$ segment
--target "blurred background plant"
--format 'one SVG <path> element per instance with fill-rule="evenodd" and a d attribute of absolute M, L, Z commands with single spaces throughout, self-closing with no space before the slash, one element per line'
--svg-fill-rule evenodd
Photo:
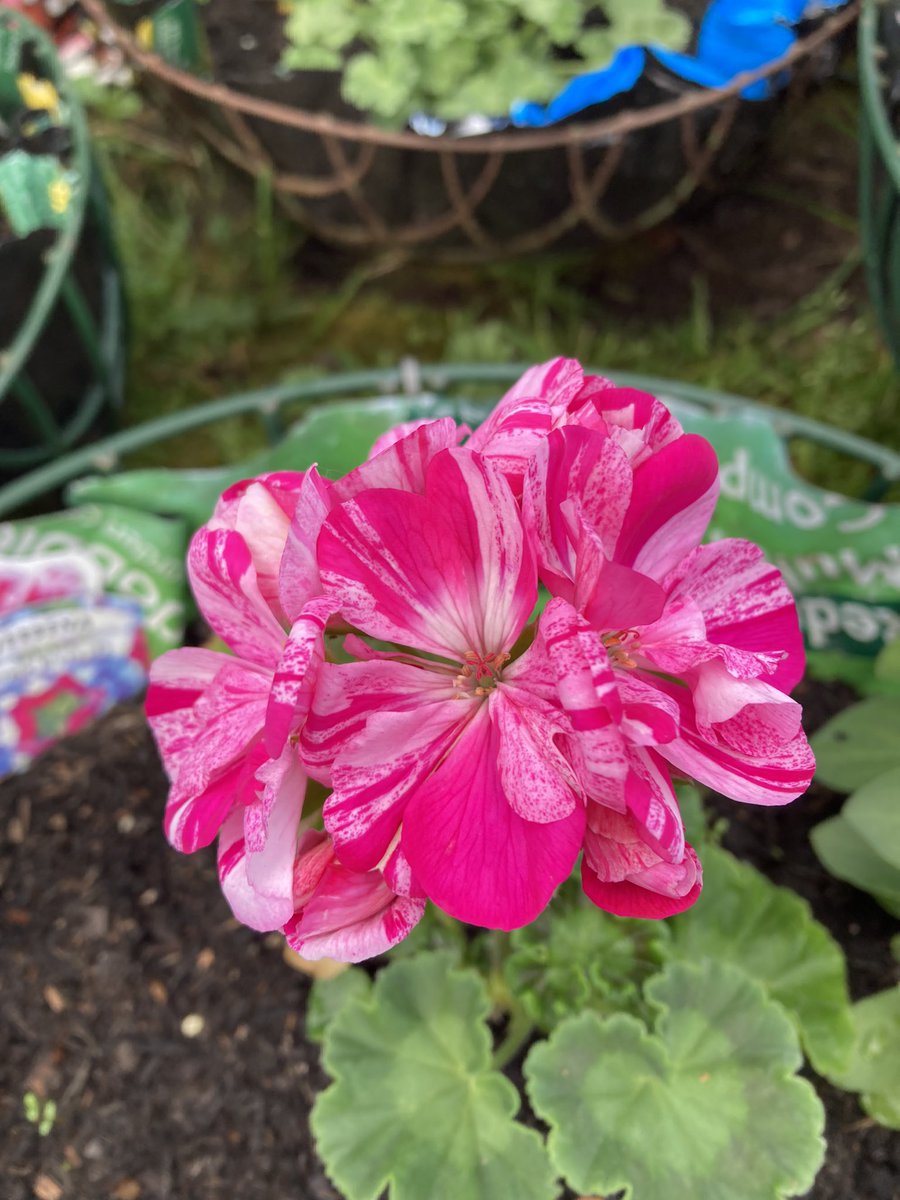
<path fill-rule="evenodd" d="M 505 115 L 517 100 L 549 101 L 577 74 L 606 67 L 620 48 L 652 44 L 679 51 L 686 45 L 691 28 L 683 16 L 655 0 L 525 0 L 377 0 L 363 5 L 353 0 L 290 0 L 285 30 L 290 44 L 282 59 L 287 68 L 343 70 L 342 93 L 346 101 L 389 125 L 402 126 L 412 114 L 421 113 L 449 120 L 461 120 L 476 114 Z"/>

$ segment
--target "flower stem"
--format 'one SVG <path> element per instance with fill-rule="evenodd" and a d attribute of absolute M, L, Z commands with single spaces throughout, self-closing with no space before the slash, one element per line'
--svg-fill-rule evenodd
<path fill-rule="evenodd" d="M 510 1010 L 509 1021 L 504 1038 L 495 1049 L 492 1062 L 495 1069 L 501 1070 L 512 1061 L 531 1036 L 535 1026 L 525 1010 L 518 1002 L 514 1002 Z"/>

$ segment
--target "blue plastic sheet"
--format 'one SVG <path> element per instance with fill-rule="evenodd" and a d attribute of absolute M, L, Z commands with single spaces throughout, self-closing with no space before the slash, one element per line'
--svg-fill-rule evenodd
<path fill-rule="evenodd" d="M 843 0 L 769 0 L 713 0 L 701 21 L 695 54 L 677 53 L 657 47 L 629 47 L 620 51 L 606 68 L 575 78 L 547 106 L 531 103 L 515 105 L 511 114 L 514 124 L 531 127 L 549 125 L 630 90 L 641 76 L 648 53 L 675 75 L 695 85 L 712 88 L 727 86 L 738 74 L 758 69 L 786 53 L 797 39 L 797 27 L 803 18 L 843 6 Z M 784 73 L 749 85 L 741 91 L 743 98 L 753 101 L 766 99 L 786 84 L 788 75 Z"/>

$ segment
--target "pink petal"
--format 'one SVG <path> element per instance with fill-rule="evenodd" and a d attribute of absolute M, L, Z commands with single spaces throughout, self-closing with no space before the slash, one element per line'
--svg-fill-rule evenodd
<path fill-rule="evenodd" d="M 171 778 L 176 774 L 181 758 L 192 746 L 195 735 L 196 719 L 191 711 L 200 697 L 222 668 L 233 661 L 230 656 L 203 648 L 180 648 L 165 653 L 153 662 L 150 669 L 150 683 L 145 702 L 145 711 L 167 772 Z"/>
<path fill-rule="evenodd" d="M 439 702 L 422 704 L 403 712 L 377 712 L 369 718 L 364 731 L 343 749 L 331 770 L 334 792 L 326 801 L 323 812 L 326 826 L 342 862 L 356 871 L 370 870 L 381 862 L 397 832 L 410 796 L 458 738 L 463 725 L 472 718 L 477 701 L 446 699 Z"/>
<path fill-rule="evenodd" d="M 403 939 L 418 922 L 424 911 L 424 900 L 395 896 L 379 872 L 356 873 L 333 861 L 325 870 L 312 897 L 302 910 L 285 925 L 284 931 L 289 945 L 308 960 L 328 957 L 347 962 L 358 962 L 383 953 Z"/>
<path fill-rule="evenodd" d="M 634 467 L 638 466 L 662 447 L 682 436 L 684 432 L 680 424 L 665 405 L 654 396 L 631 388 L 622 388 L 611 385 L 595 392 L 591 397 L 591 403 L 602 417 L 610 433 L 623 449 Z"/>
<path fill-rule="evenodd" d="M 575 580 L 577 552 L 583 523 L 591 528 L 601 554 L 611 552 L 618 538 L 631 495 L 632 473 L 625 454 L 613 440 L 598 432 L 571 426 L 553 432 L 536 446 L 527 470 L 523 495 L 523 516 L 530 535 L 537 540 L 540 577 L 555 594 L 566 595 L 565 582 Z"/>
<path fill-rule="evenodd" d="M 591 806 L 590 827 L 585 836 L 585 850 L 582 865 L 582 884 L 587 897 L 600 908 L 619 916 L 658 919 L 683 911 L 696 901 L 702 886 L 701 867 L 693 848 L 685 844 L 683 857 L 679 863 L 664 862 L 640 837 L 633 819 Z"/>
<path fill-rule="evenodd" d="M 287 739 L 301 724 L 311 705 L 317 673 L 324 659 L 324 633 L 326 624 L 335 607 L 335 602 L 327 595 L 310 600 L 297 617 L 276 668 L 268 701 L 266 719 L 266 744 L 273 759 L 279 756 Z"/>
<path fill-rule="evenodd" d="M 499 734 L 501 787 L 514 811 L 526 821 L 541 823 L 558 821 L 570 815 L 581 801 L 574 790 L 575 780 L 572 769 L 555 742 L 565 731 L 561 713 L 552 706 L 531 695 L 523 688 L 500 685 L 494 689 L 488 702 L 491 718 Z"/>
<path fill-rule="evenodd" d="M 721 662 L 710 662 L 698 669 L 692 689 L 697 726 L 701 732 L 712 734 L 733 748 L 756 757 L 777 754 L 781 746 L 792 740 L 800 730 L 802 711 L 798 703 L 762 680 L 738 680 L 732 677 Z"/>
<path fill-rule="evenodd" d="M 303 804 L 305 780 L 294 759 L 278 765 L 277 772 L 270 770 L 268 787 L 275 793 L 267 797 L 267 809 L 264 835 L 258 849 L 250 849 L 253 843 L 247 835 L 248 817 L 252 817 L 253 805 L 232 813 L 223 827 L 219 842 L 218 866 L 221 886 L 236 918 L 249 927 L 263 932 L 282 928 L 294 914 L 293 883 L 299 821 Z M 265 765 L 257 775 L 264 776 Z"/>
<path fill-rule="evenodd" d="M 627 751 L 618 726 L 622 716 L 621 702 L 607 652 L 600 638 L 564 599 L 554 598 L 548 605 L 539 622 L 539 635 L 556 675 L 559 698 L 571 724 L 579 777 L 588 795 L 624 809 L 624 781 L 627 774 Z"/>
<path fill-rule="evenodd" d="M 227 817 L 236 809 L 250 802 L 256 795 L 255 774 L 265 757 L 264 749 L 259 745 L 247 747 L 241 757 L 222 767 L 218 773 L 193 787 L 182 783 L 180 776 L 171 789 L 164 816 L 164 832 L 173 848 L 184 853 L 191 853 L 212 843 Z"/>
<path fill-rule="evenodd" d="M 666 764 L 657 754 L 639 747 L 631 747 L 629 759 L 630 769 L 625 791 L 628 812 L 640 828 L 642 840 L 666 863 L 680 863 L 685 851 L 684 830 L 677 799 Z"/>
<path fill-rule="evenodd" d="M 312 777 L 327 785 L 331 786 L 331 766 L 344 749 L 356 744 L 370 717 L 379 710 L 401 711 L 450 699 L 455 695 L 452 676 L 418 668 L 404 662 L 376 658 L 368 662 L 343 664 L 325 663 L 320 670 L 310 712 L 302 732 L 301 747 L 304 764 Z"/>
<path fill-rule="evenodd" d="M 671 571 L 664 582 L 673 600 L 688 599 L 702 611 L 708 640 L 720 648 L 719 652 L 732 673 L 745 676 L 767 670 L 767 682 L 785 692 L 792 690 L 802 676 L 805 663 L 803 644 L 793 598 L 777 568 L 766 562 L 760 549 L 752 543 L 737 539 L 724 539 L 696 549 Z M 748 657 L 759 662 L 760 670 L 745 662 Z"/>
<path fill-rule="evenodd" d="M 280 623 L 283 615 L 278 586 L 280 565 L 302 476 L 302 474 L 264 476 L 234 485 L 223 494 L 208 525 L 209 529 L 225 528 L 235 531 L 243 538 L 250 552 L 260 592 Z"/>
<path fill-rule="evenodd" d="M 593 531 L 584 527 L 578 549 L 575 593 L 572 601 L 594 629 L 603 632 L 615 632 L 655 621 L 663 610 L 666 594 L 658 583 L 630 567 L 623 566 L 605 556 Z"/>
<path fill-rule="evenodd" d="M 428 468 L 439 451 L 457 446 L 466 429 L 458 427 L 451 417 L 413 423 L 412 431 L 389 444 L 377 454 L 373 452 L 367 461 L 333 485 L 335 503 L 349 500 L 369 489 L 397 489 L 418 494 L 424 493 Z"/>
<path fill-rule="evenodd" d="M 735 800 L 766 805 L 784 805 L 795 799 L 808 788 L 816 764 L 802 730 L 778 748 L 758 757 L 712 740 L 698 728 L 687 689 L 670 685 L 669 693 L 679 706 L 679 736 L 658 748 L 658 752 L 681 773 L 702 783 Z"/>
<path fill-rule="evenodd" d="M 453 917 L 469 923 L 493 928 L 512 929 L 528 923 L 542 911 L 558 884 L 569 875 L 581 844 L 585 817 L 581 804 L 567 817 L 550 823 L 531 823 L 515 813 L 502 786 L 500 760 L 502 741 L 488 708 L 484 704 L 436 771 L 414 790 L 404 814 L 401 842 L 414 874 L 429 898 Z"/>
<path fill-rule="evenodd" d="M 659 581 L 699 544 L 711 517 L 718 495 L 718 466 L 715 452 L 705 439 L 697 435 L 685 435 L 663 447 L 634 471 L 632 495 L 623 529 L 615 550 L 615 560 Z"/>
<path fill-rule="evenodd" d="M 188 572 L 198 607 L 214 632 L 239 656 L 260 664 L 273 665 L 277 662 L 284 640 L 284 632 L 260 592 L 250 552 L 241 534 L 223 529 L 213 530 L 203 527 L 193 537 L 188 554 Z"/>
<path fill-rule="evenodd" d="M 322 591 L 316 554 L 316 545 L 322 525 L 333 504 L 331 483 L 322 478 L 314 466 L 304 473 L 295 500 L 295 507 L 279 568 L 278 589 L 282 609 L 288 622 L 292 624 L 298 617 L 309 599 Z"/>
<path fill-rule="evenodd" d="M 318 543 L 323 583 L 341 597 L 341 609 L 347 621 L 373 636 L 460 661 L 469 650 L 483 655 L 505 651 L 515 642 L 536 601 L 535 567 L 516 502 L 501 474 L 490 464 L 465 450 L 444 450 L 429 467 L 425 497 L 383 488 L 366 492 L 336 509 L 326 521 Z"/>

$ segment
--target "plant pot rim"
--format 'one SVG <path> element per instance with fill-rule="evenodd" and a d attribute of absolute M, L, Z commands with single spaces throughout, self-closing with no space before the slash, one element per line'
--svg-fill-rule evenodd
<path fill-rule="evenodd" d="M 158 55 L 145 49 L 110 14 L 105 0 L 82 0 L 83 9 L 101 26 L 106 27 L 133 66 L 194 97 L 234 112 L 343 141 L 439 154 L 503 154 L 621 140 L 630 133 L 726 102 L 738 105 L 742 89 L 781 72 L 823 46 L 857 18 L 861 0 L 852 0 L 839 12 L 827 18 L 818 29 L 795 42 L 784 54 L 759 68 L 736 76 L 726 88 L 692 90 L 675 99 L 635 111 L 627 111 L 602 119 L 536 129 L 516 129 L 470 136 L 452 134 L 430 137 L 408 130 L 389 130 L 259 98 L 223 84 L 207 81 L 194 74 L 169 64 Z"/>
<path fill-rule="evenodd" d="M 80 240 L 87 207 L 91 169 L 88 128 L 85 114 L 61 68 L 54 44 L 48 35 L 18 10 L 0 8 L 0 28 L 25 29 L 27 40 L 38 46 L 42 66 L 66 106 L 68 127 L 72 136 L 71 167 L 77 180 L 67 212 L 65 225 L 57 231 L 53 244 L 46 253 L 43 276 L 26 316 L 8 347 L 0 347 L 0 404 L 10 385 L 26 363 L 56 301 Z"/>

